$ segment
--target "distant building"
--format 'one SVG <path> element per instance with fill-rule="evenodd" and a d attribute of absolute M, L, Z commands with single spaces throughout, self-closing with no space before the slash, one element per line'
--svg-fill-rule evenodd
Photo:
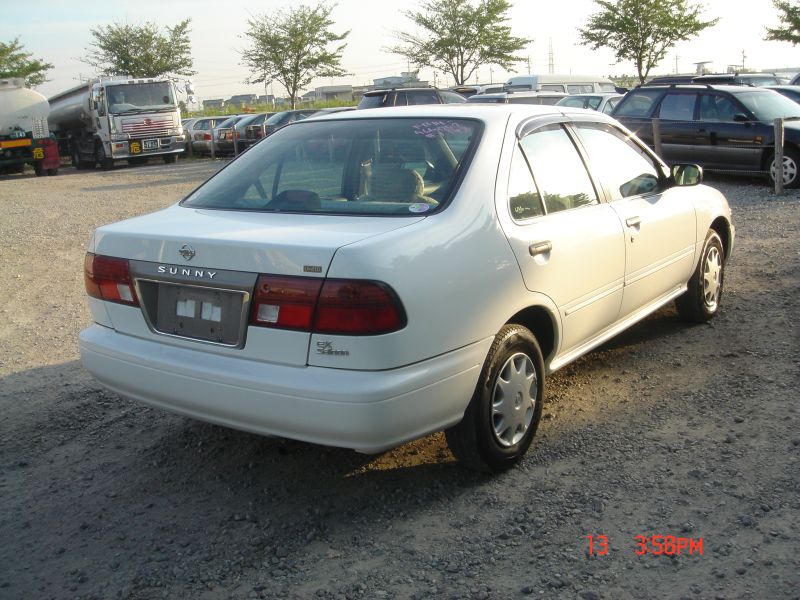
<path fill-rule="evenodd" d="M 401 76 L 393 76 L 385 77 L 373 80 L 373 84 L 372 89 L 378 89 L 404 87 L 424 87 L 429 85 L 429 81 L 418 80 L 418 71 L 412 71 L 410 72 L 401 72 Z"/>
<path fill-rule="evenodd" d="M 303 102 L 325 102 L 336 101 L 349 103 L 353 101 L 353 86 L 349 85 L 332 85 L 318 87 L 311 91 L 303 94 L 301 98 Z"/>
<path fill-rule="evenodd" d="M 241 94 L 232 96 L 227 102 L 227 106 L 246 107 L 254 106 L 257 102 L 258 97 L 257 94 Z"/>

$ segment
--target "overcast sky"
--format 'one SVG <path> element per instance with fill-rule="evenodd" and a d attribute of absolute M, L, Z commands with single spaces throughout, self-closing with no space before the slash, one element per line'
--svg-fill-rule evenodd
<path fill-rule="evenodd" d="M 264 86 L 245 85 L 248 71 L 240 65 L 247 19 L 298 4 L 284 0 L 107 0 L 103 1 L 59 0 L 0 0 L 0 41 L 7 42 L 18 36 L 25 49 L 55 66 L 48 74 L 50 80 L 37 89 L 48 96 L 78 84 L 79 78 L 93 75 L 92 68 L 81 61 L 91 40 L 90 28 L 115 23 L 141 24 L 149 20 L 160 25 L 173 25 L 190 16 L 192 52 L 196 74 L 193 78 L 199 99 L 226 97 L 241 93 L 264 93 Z M 784 43 L 763 41 L 766 26 L 775 26 L 778 21 L 771 0 L 748 0 L 747 4 L 728 0 L 706 0 L 704 18 L 720 17 L 719 23 L 693 40 L 678 44 L 652 74 L 674 72 L 677 64 L 678 72 L 693 72 L 695 61 L 711 61 L 714 71 L 724 71 L 729 64 L 743 64 L 750 70 L 800 67 L 800 48 Z M 609 50 L 593 51 L 577 44 L 577 30 L 598 7 L 593 0 L 562 0 L 558 2 L 536 2 L 532 0 L 514 0 L 509 22 L 515 35 L 534 39 L 522 54 L 529 56 L 531 72 L 548 73 L 549 47 L 552 40 L 555 72 L 606 75 L 635 74 L 633 63 L 614 64 L 614 55 Z M 398 74 L 408 69 L 404 58 L 384 50 L 394 42 L 394 31 L 412 27 L 401 11 L 419 6 L 416 0 L 397 3 L 384 0 L 339 0 L 332 14 L 337 32 L 350 30 L 342 66 L 353 75 L 341 78 L 317 80 L 311 86 L 338 84 L 370 84 L 374 78 Z M 490 75 L 494 81 L 504 81 L 509 74 L 495 67 Z M 480 82 L 490 82 L 488 66 L 479 72 Z M 434 82 L 434 72 L 423 68 L 420 77 Z M 453 84 L 439 73 L 435 80 L 440 86 Z M 515 72 L 526 73 L 528 64 L 522 63 Z M 283 93 L 276 84 L 275 94 Z"/>

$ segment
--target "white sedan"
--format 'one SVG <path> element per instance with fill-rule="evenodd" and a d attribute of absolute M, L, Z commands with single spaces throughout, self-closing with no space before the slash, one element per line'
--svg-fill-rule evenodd
<path fill-rule="evenodd" d="M 96 229 L 85 262 L 85 280 L 94 324 L 79 335 L 83 365 L 110 389 L 148 404 L 233 428 L 375 453 L 442 429 L 454 454 L 472 468 L 502 471 L 517 462 L 528 449 L 539 423 L 547 376 L 674 299 L 682 316 L 695 322 L 711 319 L 719 310 L 725 265 L 735 241 L 729 205 L 720 193 L 699 183 L 703 173 L 694 165 L 667 166 L 613 119 L 598 113 L 552 106 L 488 105 L 428 105 L 340 113 L 290 125 L 250 149 L 180 202 L 164 210 Z"/>

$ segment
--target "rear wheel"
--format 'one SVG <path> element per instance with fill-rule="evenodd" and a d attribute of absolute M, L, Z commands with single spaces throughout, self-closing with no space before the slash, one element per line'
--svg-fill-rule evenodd
<path fill-rule="evenodd" d="M 33 163 L 33 167 L 35 175 L 38 177 L 40 177 L 45 175 L 45 170 L 43 165 L 41 161 L 36 161 L 38 162 Z"/>
<path fill-rule="evenodd" d="M 80 170 L 84 170 L 90 168 L 91 168 L 95 165 L 86 161 L 82 160 L 77 144 L 74 144 L 72 151 L 72 163 L 75 168 Z"/>
<path fill-rule="evenodd" d="M 791 148 L 784 148 L 783 161 L 783 182 L 784 188 L 790 189 L 800 187 L 800 153 Z M 774 156 L 770 159 L 769 176 L 770 182 L 774 184 L 777 174 L 777 165 Z"/>
<path fill-rule="evenodd" d="M 706 322 L 713 318 L 718 311 L 723 288 L 724 276 L 724 251 L 720 237 L 715 231 L 709 230 L 706 237 L 699 263 L 687 285 L 687 291 L 676 299 L 676 307 L 680 316 L 686 321 L 701 323 Z"/>
<path fill-rule="evenodd" d="M 518 462 L 530 446 L 541 417 L 545 385 L 543 358 L 537 341 L 528 329 L 519 325 L 506 325 L 497 334 L 488 354 L 475 391 L 461 422 L 445 432 L 448 445 L 455 456 L 469 468 L 489 472 L 506 470 Z"/>

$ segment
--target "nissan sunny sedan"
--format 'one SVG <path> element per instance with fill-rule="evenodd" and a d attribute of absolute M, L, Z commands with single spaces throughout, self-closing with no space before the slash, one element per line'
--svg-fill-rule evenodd
<path fill-rule="evenodd" d="M 719 311 L 726 263 L 734 245 L 734 227 L 725 197 L 701 183 L 702 171 L 693 164 L 666 165 L 616 121 L 600 113 L 552 106 L 500 105 L 427 105 L 346 112 L 295 123 L 254 146 L 178 203 L 162 211 L 96 229 L 85 260 L 85 282 L 94 323 L 79 335 L 83 365 L 107 387 L 125 396 L 187 416 L 243 430 L 375 453 L 443 429 L 454 455 L 471 468 L 496 471 L 509 468 L 527 452 L 539 424 L 547 376 L 673 300 L 683 318 L 703 323 Z"/>

